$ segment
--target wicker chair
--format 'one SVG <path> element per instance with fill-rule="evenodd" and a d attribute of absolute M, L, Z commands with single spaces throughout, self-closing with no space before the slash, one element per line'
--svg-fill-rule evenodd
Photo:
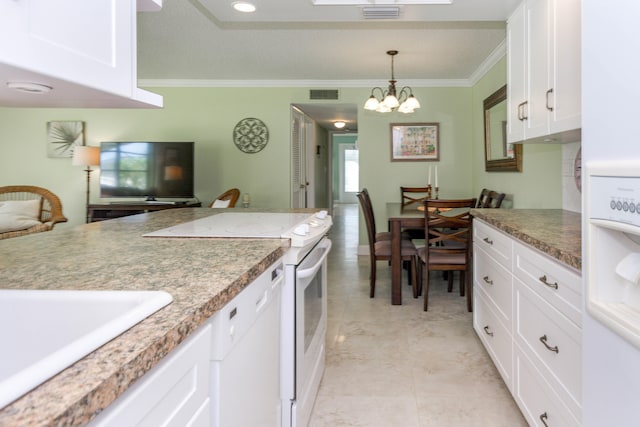
<path fill-rule="evenodd" d="M 23 230 L 0 232 L 0 239 L 3 239 L 52 230 L 56 224 L 69 221 L 62 213 L 62 207 L 60 199 L 54 194 L 48 190 L 37 186 L 25 186 L 19 185 L 15 186 L 0 186 L 0 201 L 12 201 L 41 200 L 39 219 L 42 223 Z"/>

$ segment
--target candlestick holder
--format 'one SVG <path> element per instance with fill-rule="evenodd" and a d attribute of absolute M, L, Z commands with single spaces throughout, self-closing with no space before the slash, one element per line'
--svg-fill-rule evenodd
<path fill-rule="evenodd" d="M 440 197 L 438 195 L 439 189 L 440 188 L 436 186 L 435 189 L 435 198 L 436 200 Z"/>
<path fill-rule="evenodd" d="M 426 188 L 427 188 L 427 199 L 431 199 L 432 197 L 432 188 L 431 184 L 428 184 Z"/>

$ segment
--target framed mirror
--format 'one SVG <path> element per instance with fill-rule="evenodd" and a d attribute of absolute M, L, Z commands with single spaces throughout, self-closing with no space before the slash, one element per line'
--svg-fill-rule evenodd
<path fill-rule="evenodd" d="M 507 104 L 506 100 L 507 86 L 505 85 L 485 99 L 483 103 L 484 119 L 485 166 L 485 171 L 522 171 L 522 144 L 507 144 L 506 124 L 507 116 Z"/>

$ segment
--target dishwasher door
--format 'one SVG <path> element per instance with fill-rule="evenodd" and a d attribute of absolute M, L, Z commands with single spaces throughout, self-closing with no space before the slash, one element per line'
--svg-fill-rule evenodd
<path fill-rule="evenodd" d="M 280 373 L 280 349 L 281 309 L 283 274 L 283 264 L 279 260 L 210 319 L 213 328 L 212 335 L 211 378 L 211 426 L 216 427 L 281 426 Z"/>

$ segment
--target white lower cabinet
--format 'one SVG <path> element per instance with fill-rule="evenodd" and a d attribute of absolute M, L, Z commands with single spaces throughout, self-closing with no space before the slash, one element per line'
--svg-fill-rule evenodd
<path fill-rule="evenodd" d="M 281 260 L 276 262 L 211 317 L 197 330 L 120 396 L 90 423 L 90 427 L 159 427 L 216 427 L 280 426 L 281 403 L 280 396 L 280 332 L 283 267 Z"/>
<path fill-rule="evenodd" d="M 483 292 L 478 290 L 474 295 L 475 300 L 474 307 L 474 328 L 490 356 L 508 388 L 513 392 L 513 370 L 512 365 L 513 343 L 510 331 L 502 325 L 497 316 L 490 307 Z"/>
<path fill-rule="evenodd" d="M 581 301 L 581 279 L 578 273 L 557 261 L 509 236 L 483 221 L 474 218 L 474 328 L 494 362 L 529 424 L 537 426 L 579 426 L 581 421 Z M 501 241 L 498 256 L 487 247 L 487 241 Z M 510 246 L 503 242 L 506 236 L 511 242 Z M 505 256 L 505 248 L 510 249 L 510 253 Z"/>
<path fill-rule="evenodd" d="M 210 427 L 210 383 L 210 358 L 211 326 L 207 324 L 182 343 L 94 419 L 89 425 L 93 427 L 120 427 L 124 426 L 153 427 L 160 426 L 173 427 Z"/>

